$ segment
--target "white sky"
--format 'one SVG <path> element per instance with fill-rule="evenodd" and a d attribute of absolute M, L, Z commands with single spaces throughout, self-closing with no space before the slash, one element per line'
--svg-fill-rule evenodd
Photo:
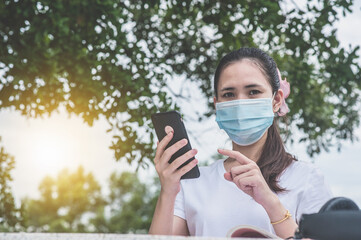
<path fill-rule="evenodd" d="M 14 180 L 12 184 L 14 196 L 18 202 L 23 196 L 38 197 L 38 185 L 45 175 L 55 176 L 62 168 L 76 169 L 80 164 L 84 166 L 87 171 L 91 171 L 104 187 L 111 172 L 131 169 L 128 165 L 115 161 L 113 153 L 109 148 L 112 136 L 106 133 L 108 126 L 104 119 L 95 122 L 93 127 L 87 126 L 79 117 L 73 116 L 69 117 L 64 112 L 40 119 L 26 119 L 17 112 L 3 109 L 0 113 L 0 136 L 7 152 L 16 157 L 16 166 L 12 173 Z M 319 166 L 335 195 L 349 197 L 357 202 L 361 207 L 361 181 L 360 174 L 361 170 L 360 147 L 360 141 L 353 144 L 345 143 L 340 154 L 335 149 L 329 153 L 323 153 L 314 159 L 317 166 Z M 361 24 L 361 1 L 356 1 L 353 13 L 344 18 L 337 24 L 338 30 L 338 37 L 345 48 L 350 44 L 354 46 L 361 45 L 361 31 L 357 30 Z M 206 131 L 201 137 L 203 143 L 201 147 L 191 135 L 191 144 L 199 150 L 198 159 L 203 163 L 215 152 L 218 147 L 228 147 L 225 143 L 226 136 L 218 129 L 213 116 L 206 124 L 213 130 L 210 132 Z M 309 157 L 305 152 L 304 146 L 297 144 L 292 146 L 288 146 L 288 150 L 302 160 L 309 161 Z M 186 123 L 187 129 L 196 129 L 206 123 L 196 123 L 190 125 Z M 143 180 L 155 171 L 141 171 Z M 43 151 L 43 146 L 54 151 L 56 156 Z M 361 127 L 355 133 L 361 140 Z"/>

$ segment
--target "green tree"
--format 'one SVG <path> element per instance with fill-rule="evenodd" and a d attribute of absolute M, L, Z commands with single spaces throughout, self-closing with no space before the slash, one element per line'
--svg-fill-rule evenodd
<path fill-rule="evenodd" d="M 56 179 L 49 176 L 45 177 L 39 185 L 40 199 L 28 199 L 24 200 L 26 215 L 26 225 L 29 231 L 58 232 L 86 232 L 91 231 L 95 228 L 88 223 L 90 218 L 95 216 L 100 209 L 103 209 L 105 202 L 102 197 L 100 186 L 91 173 L 85 173 L 83 168 L 80 167 L 72 173 L 65 169 L 60 172 Z"/>
<path fill-rule="evenodd" d="M 177 108 L 175 104 L 177 98 L 184 98 L 190 95 L 173 91 L 168 87 L 181 80 L 183 86 L 189 81 L 200 87 L 209 104 L 209 111 L 200 115 L 200 119 L 212 115 L 212 78 L 217 62 L 225 53 L 243 46 L 259 47 L 271 53 L 292 86 L 292 93 L 288 101 L 291 110 L 289 118 L 303 134 L 299 140 L 291 136 L 290 140 L 305 141 L 308 146 L 308 153 L 312 155 L 335 145 L 339 147 L 344 140 L 355 140 L 354 130 L 359 124 L 359 110 L 356 103 L 360 101 L 361 73 L 357 60 L 359 47 L 341 48 L 337 39 L 335 25 L 341 13 L 345 16 L 350 10 L 353 0 L 308 0 L 302 8 L 296 5 L 295 1 L 250 1 L 246 0 L 228 1 L 198 1 L 194 0 L 176 1 L 165 0 L 151 1 L 139 0 L 135 1 L 93 0 L 86 1 L 40 0 L 5 0 L 0 3 L 0 68 L 2 73 L 0 91 L 0 108 L 14 108 L 26 116 L 35 117 L 52 112 L 62 105 L 71 113 L 79 114 L 90 125 L 102 115 L 108 120 L 114 140 L 111 144 L 116 160 L 125 159 L 136 162 L 140 165 L 153 157 L 154 139 L 149 115 L 157 111 L 156 106 L 162 111 Z"/>
<path fill-rule="evenodd" d="M 15 231 L 19 229 L 22 221 L 21 217 L 21 213 L 20 209 L 16 207 L 13 195 L 12 194 L 11 188 L 9 184 L 13 180 L 10 172 L 14 169 L 14 163 L 15 165 L 14 157 L 7 153 L 2 145 L 0 145 L 0 231 Z M 0 142 L 1 144 L 1 137 Z"/>
<path fill-rule="evenodd" d="M 107 217 L 104 212 L 100 212 L 92 221 L 93 225 L 96 226 L 96 232 L 129 233 L 147 233 L 151 222 L 156 202 L 159 189 L 158 188 L 158 184 L 149 183 L 145 184 L 140 181 L 136 173 L 124 172 L 120 173 L 114 173 L 110 176 L 109 185 L 110 193 L 108 199 L 108 204 L 109 214 Z M 151 188 L 153 184 L 154 189 Z"/>

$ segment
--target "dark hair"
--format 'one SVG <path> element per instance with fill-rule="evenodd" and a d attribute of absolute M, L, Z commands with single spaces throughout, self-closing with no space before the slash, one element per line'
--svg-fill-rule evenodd
<path fill-rule="evenodd" d="M 278 185 L 278 178 L 280 175 L 292 162 L 298 160 L 293 156 L 286 152 L 283 141 L 278 130 L 276 119 L 275 119 L 269 128 L 267 138 L 260 157 L 257 162 L 258 165 L 266 181 L 273 192 L 282 192 L 287 190 Z M 272 92 L 277 92 L 280 86 L 280 80 L 278 76 L 277 66 L 273 58 L 261 50 L 256 48 L 241 48 L 224 56 L 219 63 L 216 70 L 214 80 L 214 89 L 216 98 L 218 98 L 217 92 L 219 79 L 222 72 L 226 67 L 235 62 L 245 59 L 255 62 L 266 77 L 272 87 Z"/>

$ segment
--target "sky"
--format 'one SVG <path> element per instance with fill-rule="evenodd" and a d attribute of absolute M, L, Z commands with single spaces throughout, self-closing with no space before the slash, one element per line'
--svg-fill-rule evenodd
<path fill-rule="evenodd" d="M 13 179 L 12 186 L 13 193 L 17 201 L 26 196 L 34 198 L 39 197 L 38 184 L 47 175 L 55 176 L 64 167 L 74 170 L 81 165 L 88 171 L 93 173 L 102 186 L 106 186 L 110 174 L 114 171 L 134 170 L 134 166 L 129 166 L 125 163 L 115 161 L 113 153 L 109 148 L 113 137 L 105 131 L 109 128 L 105 119 L 101 118 L 91 127 L 85 124 L 82 119 L 74 115 L 69 116 L 62 109 L 48 117 L 36 119 L 27 118 L 12 110 L 0 110 L 0 135 L 2 139 L 1 143 L 7 152 L 14 156 L 16 161 L 15 168 L 12 172 Z M 288 151 L 295 155 L 301 160 L 314 162 L 322 171 L 335 196 L 342 196 L 351 198 L 361 207 L 361 161 L 360 157 L 361 147 L 361 142 L 345 142 L 340 153 L 334 149 L 328 153 L 323 153 L 311 160 L 305 152 L 305 146 L 298 144 L 287 146 Z M 215 154 L 217 148 L 229 148 L 231 143 L 226 141 L 227 137 L 218 127 L 213 117 L 204 122 L 200 123 L 185 124 L 188 130 L 205 129 L 205 124 L 208 128 L 195 136 L 190 136 L 191 144 L 199 151 L 197 158 L 202 162 L 207 162 L 211 155 Z M 342 19 L 337 23 L 338 37 L 343 47 L 361 45 L 361 31 L 356 31 L 354 26 L 361 26 L 361 1 L 355 1 L 357 5 L 353 7 L 353 13 Z M 197 102 L 198 106 L 206 106 L 206 102 L 195 98 L 191 103 L 185 104 L 184 111 L 194 111 L 188 106 Z M 139 173 L 144 180 L 155 174 L 153 169 L 147 171 L 143 170 Z M 356 130 L 356 135 L 361 141 L 361 127 Z"/>

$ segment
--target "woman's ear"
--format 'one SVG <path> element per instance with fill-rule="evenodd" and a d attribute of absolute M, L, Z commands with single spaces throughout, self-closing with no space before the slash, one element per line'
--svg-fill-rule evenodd
<path fill-rule="evenodd" d="M 274 113 L 278 112 L 281 106 L 284 101 L 284 94 L 282 89 L 277 89 L 279 90 L 275 93 L 275 97 L 274 95 L 272 106 L 273 104 L 273 111 Z"/>
<path fill-rule="evenodd" d="M 214 109 L 216 109 L 216 104 L 217 100 L 216 96 L 213 97 L 214 103 Z"/>

